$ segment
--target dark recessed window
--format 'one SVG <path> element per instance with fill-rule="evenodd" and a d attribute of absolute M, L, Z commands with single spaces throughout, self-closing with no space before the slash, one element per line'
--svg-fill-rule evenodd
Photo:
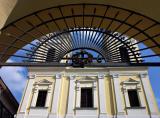
<path fill-rule="evenodd" d="M 137 92 L 137 90 L 128 90 L 128 94 L 131 108 L 132 107 L 140 107 L 140 104 Z"/>
<path fill-rule="evenodd" d="M 121 61 L 124 62 L 130 62 L 128 51 L 126 47 L 120 47 L 119 49 L 120 51 Z"/>
<path fill-rule="evenodd" d="M 38 94 L 37 102 L 36 103 L 36 107 L 45 107 L 46 97 L 47 95 L 47 91 L 45 90 L 40 90 Z"/>
<path fill-rule="evenodd" d="M 93 107 L 93 99 L 92 88 L 81 88 L 81 107 L 84 108 L 89 108 Z"/>
<path fill-rule="evenodd" d="M 51 49 L 49 49 L 47 53 L 46 62 L 53 62 L 55 59 L 55 49 L 53 48 Z"/>

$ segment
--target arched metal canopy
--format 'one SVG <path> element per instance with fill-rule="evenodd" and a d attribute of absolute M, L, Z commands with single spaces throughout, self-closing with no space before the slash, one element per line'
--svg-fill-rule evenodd
<path fill-rule="evenodd" d="M 127 40 L 120 43 L 124 44 L 133 38 L 137 40 L 136 44 L 132 44 L 126 45 L 129 47 L 138 44 L 143 43 L 148 47 L 138 50 L 139 51 L 150 49 L 156 53 L 153 55 L 146 55 L 143 57 L 152 57 L 160 55 L 160 38 L 159 40 L 160 32 L 160 24 L 156 21 L 152 19 L 138 13 L 125 9 L 109 5 L 93 4 L 84 4 L 75 4 L 53 7 L 41 10 L 21 18 L 9 24 L 1 30 L 0 41 L 0 56 L 1 62 L 4 62 L 19 49 L 20 49 L 27 44 L 34 46 L 38 46 L 37 45 L 30 43 L 34 40 L 46 35 L 47 34 L 57 32 L 63 33 L 66 31 L 73 31 L 70 29 L 86 30 L 87 28 L 92 29 L 104 29 L 104 31 L 97 31 L 105 34 L 109 31 L 113 32 L 107 35 L 110 35 L 115 32 L 119 32 L 121 34 L 116 38 L 121 38 L 121 36 L 126 35 L 130 37 Z M 134 56 L 133 50 L 131 50 Z M 117 37 L 111 36 L 115 38 Z"/>

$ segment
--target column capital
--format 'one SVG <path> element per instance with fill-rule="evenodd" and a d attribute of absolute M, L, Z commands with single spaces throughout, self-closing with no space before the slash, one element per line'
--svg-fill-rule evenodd
<path fill-rule="evenodd" d="M 119 74 L 114 74 L 116 73 L 112 74 L 111 73 L 112 78 L 118 78 L 119 76 Z"/>
<path fill-rule="evenodd" d="M 57 78 L 55 79 L 61 79 L 62 75 L 61 73 L 57 73 L 55 77 Z"/>
<path fill-rule="evenodd" d="M 106 74 L 98 74 L 98 79 L 104 79 L 105 75 Z"/>
<path fill-rule="evenodd" d="M 34 79 L 36 76 L 36 74 L 29 74 L 28 77 L 30 79 Z"/>
<path fill-rule="evenodd" d="M 71 75 L 69 76 L 70 80 L 74 80 L 76 76 L 75 75 Z"/>
<path fill-rule="evenodd" d="M 148 75 L 148 73 L 146 72 L 142 73 L 140 73 L 140 77 L 142 78 L 146 78 Z"/>

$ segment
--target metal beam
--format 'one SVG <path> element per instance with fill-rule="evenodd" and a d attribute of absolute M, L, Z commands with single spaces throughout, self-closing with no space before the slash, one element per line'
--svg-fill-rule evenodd
<path fill-rule="evenodd" d="M 30 67 L 72 67 L 72 64 L 66 63 L 59 63 L 55 62 L 49 63 L 29 63 L 25 62 L 27 63 L 0 63 L 0 67 L 7 66 L 15 66 Z M 94 63 L 85 65 L 85 67 L 132 67 L 136 66 L 137 67 L 144 66 L 148 67 L 146 66 L 152 66 L 157 67 L 155 66 L 160 66 L 160 63 L 155 63 L 150 62 L 146 63 L 106 63 L 92 64 Z"/>

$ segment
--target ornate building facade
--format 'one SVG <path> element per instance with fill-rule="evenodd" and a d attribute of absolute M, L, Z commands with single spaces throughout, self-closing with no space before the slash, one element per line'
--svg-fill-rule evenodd
<path fill-rule="evenodd" d="M 147 67 L 133 67 L 99 68 L 84 68 L 62 67 L 47 67 L 49 68 L 41 67 L 37 68 L 33 67 L 29 67 L 29 77 L 19 109 L 17 114 L 17 118 L 127 118 L 159 118 L 159 112 L 150 83 L 148 76 Z"/>

